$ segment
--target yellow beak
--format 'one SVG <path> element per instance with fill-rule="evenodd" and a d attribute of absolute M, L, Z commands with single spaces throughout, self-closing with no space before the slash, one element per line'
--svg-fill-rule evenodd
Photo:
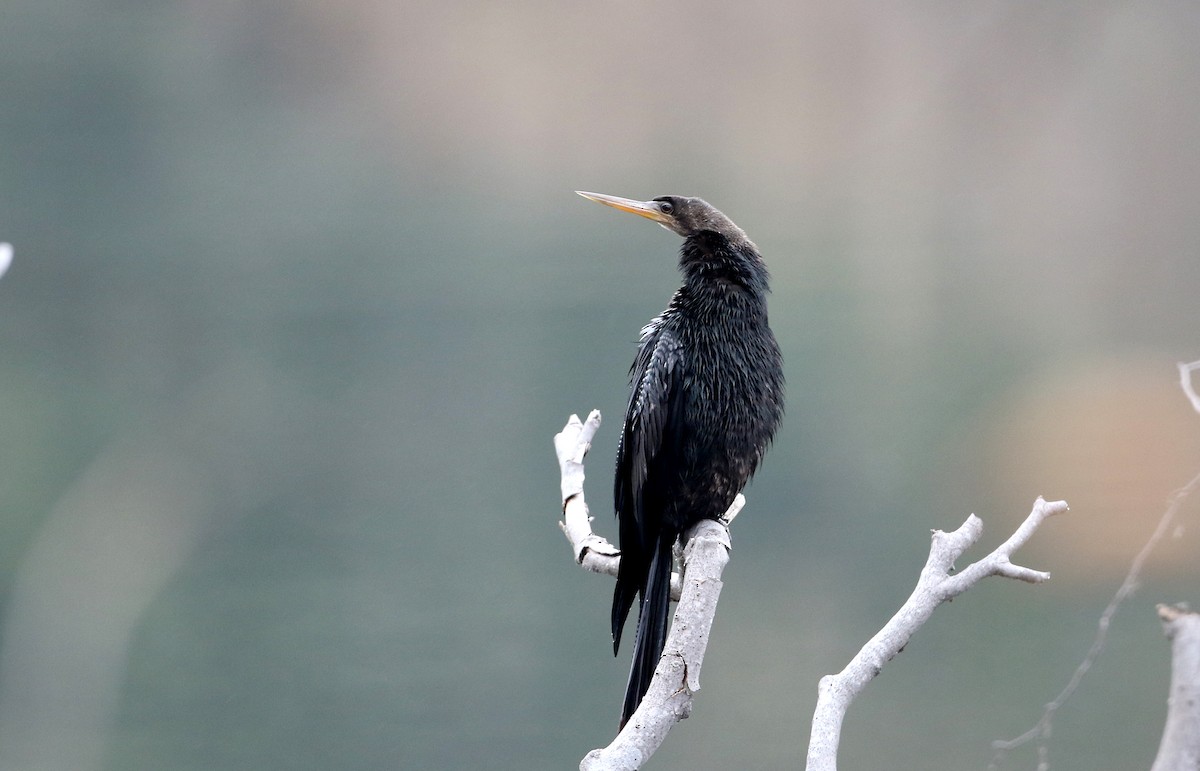
<path fill-rule="evenodd" d="M 581 191 L 576 191 L 578 195 L 599 203 L 627 212 L 636 214 L 664 225 L 668 224 L 669 220 L 660 210 L 656 202 L 652 201 L 641 201 L 608 195 Z"/>

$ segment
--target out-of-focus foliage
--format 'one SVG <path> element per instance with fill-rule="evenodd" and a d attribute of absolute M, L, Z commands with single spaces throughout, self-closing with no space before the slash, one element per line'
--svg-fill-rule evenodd
<path fill-rule="evenodd" d="M 846 767 L 955 769 L 985 765 L 989 740 L 1025 730 L 1086 649 L 1096 617 L 1171 491 L 1200 468 L 1200 423 L 1175 387 L 1174 361 L 1198 357 L 1200 146 L 1200 9 L 1191 5 L 699 3 L 139 3 L 9 0 L 0 29 L 0 238 L 16 248 L 0 290 L 0 760 L 3 768 L 514 769 L 569 767 L 614 731 L 626 662 L 611 659 L 605 632 L 610 585 L 573 567 L 555 522 L 558 485 L 549 441 L 570 413 L 600 407 L 607 417 L 590 459 L 589 496 L 600 530 L 609 533 L 609 472 L 633 340 L 674 289 L 674 236 L 580 201 L 576 187 L 630 196 L 701 194 L 733 217 L 759 243 L 775 275 L 771 317 L 788 362 L 788 419 L 741 516 L 697 711 L 655 759 L 655 768 L 794 767 L 802 755 L 818 677 L 838 668 L 903 599 L 925 557 L 926 532 L 980 513 L 993 540 L 1022 518 L 1036 494 L 1069 500 L 1073 514 L 1048 526 L 1022 558 L 1056 577 L 1043 588 L 993 581 L 943 610 L 854 708 L 843 741 Z M 1167 656 L 1151 607 L 1195 592 L 1195 506 L 1186 531 L 1160 552 L 1076 701 L 1059 715 L 1052 756 L 1058 769 L 1147 766 L 1164 716 Z"/>

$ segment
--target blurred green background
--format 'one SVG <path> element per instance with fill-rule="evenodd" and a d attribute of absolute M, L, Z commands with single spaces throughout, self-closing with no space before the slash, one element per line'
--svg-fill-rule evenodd
<path fill-rule="evenodd" d="M 599 531 L 612 537 L 610 467 L 636 333 L 675 290 L 675 236 L 575 197 L 575 188 L 643 198 L 669 193 L 701 195 L 726 212 L 760 245 L 775 276 L 770 315 L 787 361 L 788 417 L 741 517 L 696 709 L 653 761 L 654 769 L 799 767 L 820 675 L 838 670 L 906 597 L 926 557 L 929 528 L 955 528 L 971 511 L 983 516 L 988 549 L 1021 520 L 1038 494 L 1072 504 L 1019 556 L 1055 579 L 1039 588 L 993 579 L 941 610 L 852 708 L 840 753 L 845 768 L 954 769 L 986 767 L 990 742 L 1028 729 L 1088 648 L 1098 615 L 1174 490 L 1200 469 L 1200 422 L 1178 389 L 1175 361 L 1200 358 L 1197 296 L 1200 291 L 1200 6 L 1193 3 L 572 3 L 8 0 L 0 27 L 0 238 L 16 248 L 0 291 L 0 761 L 2 769 L 567 769 L 614 732 L 628 662 L 611 658 L 607 627 L 611 582 L 576 569 L 557 526 L 558 478 L 550 441 L 570 413 L 600 408 L 606 420 L 590 457 L 588 494 Z M 1194 502 L 1115 622 L 1107 651 L 1057 721 L 1050 757 L 1057 770 L 1147 767 L 1165 715 L 1168 655 L 1152 605 L 1198 596 Z M 1032 766 L 1026 750 L 1003 767 Z"/>

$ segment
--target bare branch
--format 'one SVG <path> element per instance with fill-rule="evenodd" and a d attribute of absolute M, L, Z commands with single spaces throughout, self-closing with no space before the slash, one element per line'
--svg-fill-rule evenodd
<path fill-rule="evenodd" d="M 1010 537 L 990 554 L 957 574 L 948 578 L 943 584 L 947 599 L 957 596 L 984 577 L 992 575 L 998 575 L 1032 583 L 1039 583 L 1049 580 L 1051 574 L 1015 565 L 1011 561 L 1012 555 L 1027 542 L 1046 518 L 1067 511 L 1066 502 L 1047 503 L 1039 496 L 1030 514 Z"/>
<path fill-rule="evenodd" d="M 1157 757 L 1150 771 L 1192 771 L 1200 767 L 1200 614 L 1188 611 L 1184 606 L 1170 606 L 1159 604 L 1157 608 L 1166 635 L 1171 642 L 1172 656 L 1172 670 L 1167 718 Z"/>
<path fill-rule="evenodd" d="M 1039 496 L 1028 517 L 1011 537 L 985 557 L 956 575 L 950 574 L 956 561 L 982 534 L 982 521 L 973 514 L 954 532 L 933 531 L 929 556 L 913 593 L 896 614 L 859 652 L 839 674 L 826 676 L 820 681 L 817 707 L 813 718 L 807 762 L 807 771 L 835 771 L 842 722 L 852 701 L 881 670 L 884 664 L 899 653 L 940 604 L 964 592 L 984 577 L 998 575 L 1033 582 L 1048 581 L 1049 574 L 1012 564 L 1011 558 L 1016 549 L 1025 543 L 1046 518 L 1069 510 L 1065 501 L 1047 503 Z"/>
<path fill-rule="evenodd" d="M 559 525 L 572 545 L 576 562 L 591 571 L 616 576 L 619 549 L 592 532 L 589 515 L 583 492 L 585 476 L 583 462 L 601 422 L 600 411 L 592 410 L 585 424 L 573 413 L 562 431 L 553 438 L 560 468 L 563 518 Z"/>
<path fill-rule="evenodd" d="M 583 462 L 601 422 L 600 411 L 593 410 L 584 423 L 573 413 L 561 432 L 555 436 L 554 441 L 561 473 L 561 485 L 563 505 L 563 518 L 558 525 L 570 543 L 576 562 L 590 572 L 616 577 L 620 560 L 618 548 L 592 531 L 590 513 L 584 498 L 583 485 L 585 476 Z M 679 600 L 682 583 L 678 573 L 673 573 L 671 580 L 671 596 L 673 600 Z M 736 509 L 740 508 L 736 501 L 731 510 L 736 517 Z"/>
<path fill-rule="evenodd" d="M 1196 361 L 1189 363 L 1178 363 L 1177 365 L 1180 373 L 1181 387 L 1196 412 L 1200 412 L 1200 396 L 1196 392 L 1191 381 L 1191 373 L 1195 370 L 1200 368 L 1200 361 Z"/>
<path fill-rule="evenodd" d="M 581 771 L 631 771 L 640 767 L 660 746 L 673 726 L 690 715 L 694 694 L 700 687 L 699 676 L 722 586 L 721 576 L 729 557 L 730 542 L 728 530 L 723 523 L 703 519 L 685 534 L 687 545 L 684 551 L 684 587 L 660 661 L 649 689 L 637 709 L 611 744 L 588 753 L 580 765 Z"/>
<path fill-rule="evenodd" d="M 589 771 L 629 770 L 638 768 L 660 747 L 671 727 L 690 714 L 694 693 L 700 689 L 699 676 L 722 585 L 721 577 L 731 546 L 728 525 L 746 504 L 740 493 L 719 521 L 703 520 L 684 533 L 683 576 L 672 574 L 672 599 L 679 600 L 664 650 L 647 693 L 623 729 L 608 747 L 591 751 L 580 764 Z M 583 462 L 600 422 L 600 413 L 594 410 L 583 423 L 573 414 L 554 441 L 561 472 L 563 519 L 559 525 L 571 543 L 577 564 L 593 572 L 616 576 L 620 558 L 619 550 L 592 531 L 583 492 L 584 473 Z"/>

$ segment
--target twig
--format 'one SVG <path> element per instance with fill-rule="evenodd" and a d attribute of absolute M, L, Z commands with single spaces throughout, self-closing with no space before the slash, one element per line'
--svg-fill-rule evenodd
<path fill-rule="evenodd" d="M 1200 368 L 1200 361 L 1196 361 L 1189 363 L 1177 363 L 1180 375 L 1181 387 L 1196 412 L 1200 413 L 1200 395 L 1197 394 L 1191 382 L 1191 373 Z"/>
<path fill-rule="evenodd" d="M 1047 503 L 1039 496 L 1028 517 L 1010 538 L 981 560 L 972 564 L 956 575 L 951 574 L 955 562 L 982 534 L 982 521 L 972 514 L 960 528 L 950 533 L 934 530 L 930 554 L 913 593 L 891 620 L 869 641 L 840 673 L 824 677 L 820 682 L 818 703 L 813 719 L 807 761 L 807 771 L 835 771 L 842 722 L 851 702 L 881 670 L 884 664 L 899 653 L 940 604 L 956 597 L 987 576 L 997 575 L 1037 583 L 1050 579 L 1050 574 L 1012 564 L 1012 554 L 1027 541 L 1046 518 L 1069 510 L 1065 501 Z"/>

